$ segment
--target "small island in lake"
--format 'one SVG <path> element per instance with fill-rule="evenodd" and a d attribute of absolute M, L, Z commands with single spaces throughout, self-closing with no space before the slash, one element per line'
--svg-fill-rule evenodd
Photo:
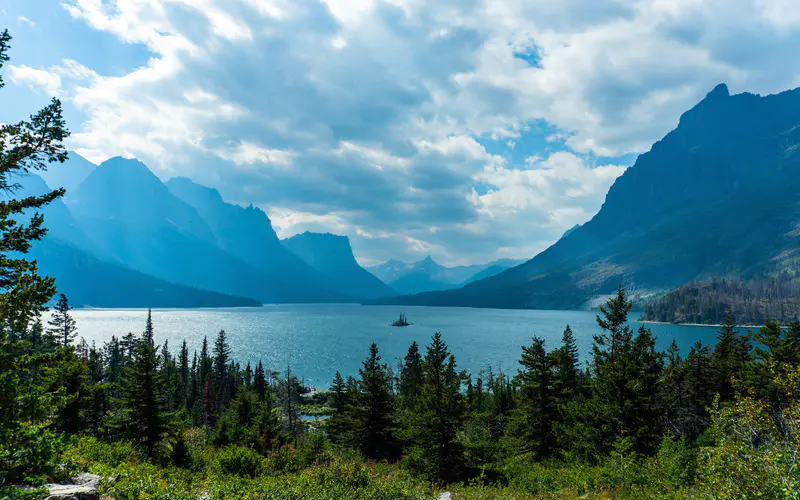
<path fill-rule="evenodd" d="M 394 321 L 391 325 L 391 326 L 396 327 L 402 327 L 412 325 L 407 320 L 406 316 L 402 313 L 401 313 L 398 320 Z"/>

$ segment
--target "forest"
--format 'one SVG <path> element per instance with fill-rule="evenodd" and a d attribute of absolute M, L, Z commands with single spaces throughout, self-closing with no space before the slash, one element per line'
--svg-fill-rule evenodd
<path fill-rule="evenodd" d="M 759 325 L 768 320 L 787 323 L 800 317 L 800 283 L 788 276 L 775 278 L 754 278 L 747 280 L 732 278 L 715 278 L 707 282 L 699 282 L 683 285 L 676 289 L 645 304 L 642 320 L 675 323 L 716 324 L 724 324 L 726 314 L 731 312 L 738 324 L 749 325 Z"/>
<path fill-rule="evenodd" d="M 356 378 L 333 374 L 329 390 L 310 393 L 291 370 L 235 361 L 224 330 L 205 341 L 199 353 L 156 341 L 157 324 L 143 316 L 142 330 L 95 346 L 82 342 L 67 297 L 58 293 L 56 280 L 39 274 L 36 262 L 25 255 L 47 232 L 39 210 L 65 193 L 61 190 L 25 198 L 14 197 L 26 172 L 56 167 L 67 158 L 63 143 L 68 134 L 59 100 L 55 100 L 21 123 L 0 125 L 0 187 L 6 194 L 0 211 L 0 498 L 46 498 L 46 482 L 65 481 L 86 470 L 102 477 L 101 492 L 112 499 L 435 499 L 444 491 L 455 499 L 534 498 L 799 498 L 800 476 L 797 466 L 800 433 L 800 324 L 768 322 L 751 333 L 741 333 L 728 313 L 714 347 L 698 343 L 682 354 L 674 342 L 666 352 L 657 351 L 654 335 L 645 326 L 635 331 L 626 323 L 632 306 L 622 287 L 599 311 L 591 356 L 579 360 L 573 331 L 566 325 L 560 346 L 548 346 L 537 336 L 521 348 L 518 373 L 467 373 L 460 369 L 443 336 L 435 332 L 425 347 L 413 342 L 397 370 L 381 359 L 379 345 L 372 344 Z M 7 60 L 8 32 L 0 33 L 0 65 Z M 57 296 L 55 307 L 45 323 L 43 314 Z"/>

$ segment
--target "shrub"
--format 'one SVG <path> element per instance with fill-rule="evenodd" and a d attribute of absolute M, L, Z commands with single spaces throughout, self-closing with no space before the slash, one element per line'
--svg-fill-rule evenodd
<path fill-rule="evenodd" d="M 233 445 L 225 448 L 216 456 L 216 467 L 221 473 L 245 477 L 255 477 L 259 472 L 262 469 L 264 458 L 252 449 L 246 448 L 241 446 Z"/>

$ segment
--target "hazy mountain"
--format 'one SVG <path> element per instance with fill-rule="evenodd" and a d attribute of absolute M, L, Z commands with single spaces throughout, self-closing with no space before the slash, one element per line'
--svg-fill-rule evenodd
<path fill-rule="evenodd" d="M 413 294 L 428 291 L 445 290 L 455 288 L 472 281 L 479 275 L 483 277 L 494 275 L 522 262 L 509 259 L 502 259 L 486 264 L 465 266 L 447 267 L 436 262 L 429 256 L 422 260 L 412 263 L 405 263 L 395 260 L 391 260 L 377 266 L 367 268 L 370 272 L 386 283 L 399 293 L 404 294 Z"/>
<path fill-rule="evenodd" d="M 525 262 L 525 260 L 505 259 L 500 259 L 491 263 L 485 268 L 461 283 L 461 286 L 477 281 L 493 276 Z"/>
<path fill-rule="evenodd" d="M 105 260 L 97 256 L 97 247 L 82 229 L 61 199 L 57 199 L 41 210 L 48 233 L 41 241 L 34 242 L 28 257 L 37 260 L 41 274 L 55 277 L 59 292 L 67 294 L 73 306 L 116 307 L 219 307 L 260 305 L 256 300 L 200 290 L 167 282 L 129 269 L 115 259 Z M 34 196 L 46 193 L 52 190 L 39 175 L 29 174 L 19 181 L 23 187 L 15 193 L 15 197 Z M 53 169 L 60 169 L 63 165 L 53 165 Z"/>
<path fill-rule="evenodd" d="M 345 295 L 350 295 L 354 298 L 375 297 L 379 295 L 358 295 L 346 288 L 334 288 L 335 284 L 330 282 L 328 278 L 282 245 L 275 232 L 268 217 L 262 210 L 251 205 L 246 208 L 225 202 L 217 190 L 200 185 L 187 178 L 178 177 L 170 180 L 165 184 L 172 194 L 195 209 L 210 228 L 219 247 L 235 257 L 264 273 L 269 279 L 270 283 L 291 295 L 294 301 L 308 302 L 305 296 L 314 297 L 318 300 L 345 300 Z M 341 290 L 342 294 L 332 293 L 332 289 Z"/>
<path fill-rule="evenodd" d="M 306 232 L 281 241 L 283 245 L 309 265 L 329 278 L 337 289 L 354 296 L 369 299 L 392 295 L 397 295 L 395 291 L 359 265 L 354 257 L 349 240 L 346 236 Z"/>
<path fill-rule="evenodd" d="M 219 247 L 214 233 L 196 209 L 178 198 L 140 161 L 115 158 L 100 164 L 76 190 L 68 205 L 85 231 L 102 251 L 136 270 L 172 282 L 238 296 L 252 297 L 263 302 L 312 302 L 340 300 L 340 296 L 326 291 L 297 289 L 277 280 Z"/>
<path fill-rule="evenodd" d="M 43 240 L 35 243 L 29 255 L 38 260 L 40 273 L 56 278 L 58 292 L 66 294 L 74 307 L 82 307 L 86 306 L 112 308 L 151 307 L 169 308 L 178 307 L 226 307 L 261 306 L 260 302 L 251 299 L 202 290 L 172 283 L 129 269 L 119 264 L 104 261 L 83 250 L 46 236 Z"/>
<path fill-rule="evenodd" d="M 715 275 L 752 276 L 784 273 L 797 277 L 800 258 L 800 208 L 797 197 L 800 181 L 800 89 L 764 97 L 748 94 L 730 96 L 726 86 L 720 85 L 681 118 L 678 126 L 644 154 L 612 185 L 597 216 L 523 265 L 455 290 L 393 299 L 399 303 L 458 306 L 530 308 L 577 308 L 593 295 L 609 293 L 620 283 L 632 288 L 663 289 Z"/>
<path fill-rule="evenodd" d="M 40 171 L 36 173 L 53 189 L 64 188 L 67 190 L 66 198 L 71 197 L 73 192 L 81 182 L 83 182 L 96 167 L 96 165 L 74 152 L 70 152 L 66 162 L 62 164 L 53 164 L 45 171 Z"/>

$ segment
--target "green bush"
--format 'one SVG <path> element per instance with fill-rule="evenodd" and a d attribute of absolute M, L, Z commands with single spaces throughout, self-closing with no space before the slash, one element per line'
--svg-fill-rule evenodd
<path fill-rule="evenodd" d="M 236 445 L 223 448 L 218 454 L 215 461 L 216 469 L 223 474 L 229 474 L 242 477 L 255 477 L 263 467 L 264 458 L 259 454 L 251 449 Z"/>

